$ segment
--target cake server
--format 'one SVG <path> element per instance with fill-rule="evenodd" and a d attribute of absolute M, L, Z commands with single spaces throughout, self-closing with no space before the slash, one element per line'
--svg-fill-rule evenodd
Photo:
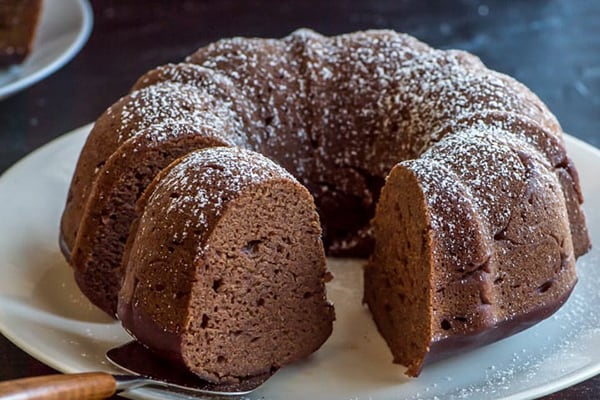
<path fill-rule="evenodd" d="M 110 349 L 106 354 L 107 359 L 112 363 L 126 372 L 122 374 L 112 374 L 104 372 L 92 372 L 68 374 L 59 374 L 19 379 L 0 382 L 0 400 L 89 400 L 104 399 L 116 394 L 135 389 L 146 388 L 200 398 L 209 398 L 213 396 L 238 396 L 250 393 L 267 380 L 273 373 L 266 374 L 250 378 L 234 385 L 222 385 L 212 384 L 202 380 L 188 371 L 169 365 L 136 342 L 130 342 L 121 346 Z"/>

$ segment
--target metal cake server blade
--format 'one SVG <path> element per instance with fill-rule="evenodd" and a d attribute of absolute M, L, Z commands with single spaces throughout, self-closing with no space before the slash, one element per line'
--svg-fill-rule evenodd
<path fill-rule="evenodd" d="M 152 380 L 157 388 L 165 384 L 177 391 L 191 391 L 202 394 L 239 396 L 250 393 L 256 389 L 272 376 L 276 371 L 246 378 L 235 384 L 214 384 L 201 379 L 182 367 L 166 363 L 164 359 L 158 356 L 136 341 L 132 341 L 111 349 L 106 354 L 106 358 L 114 365 L 130 374 Z"/>
<path fill-rule="evenodd" d="M 12 380 L 0 383 L 0 400 L 18 399 L 37 400 L 63 398 L 71 400 L 86 400 L 106 398 L 118 393 L 141 388 L 149 388 L 170 393 L 175 393 L 193 397 L 204 398 L 208 396 L 238 396 L 250 393 L 272 376 L 275 371 L 243 380 L 236 384 L 213 384 L 202 380 L 188 371 L 168 364 L 138 343 L 133 341 L 109 350 L 106 354 L 108 360 L 128 374 L 112 374 L 104 372 L 93 372 L 69 374 L 60 374 Z"/>

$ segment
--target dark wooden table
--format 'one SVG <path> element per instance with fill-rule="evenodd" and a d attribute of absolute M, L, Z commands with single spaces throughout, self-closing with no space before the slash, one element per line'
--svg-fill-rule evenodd
<path fill-rule="evenodd" d="M 566 131 L 596 146 L 600 146 L 600 4 L 598 0 L 557 1 L 544 0 L 522 1 L 492 0 L 488 1 L 470 0 L 457 1 L 391 0 L 360 1 L 356 0 L 250 1 L 171 1 L 93 0 L 95 24 L 90 40 L 72 62 L 49 78 L 11 97 L 0 101 L 0 173 L 36 148 L 66 132 L 92 121 L 112 102 L 127 91 L 137 77 L 153 66 L 179 60 L 197 48 L 222 37 L 238 35 L 281 37 L 299 27 L 310 27 L 327 35 L 369 28 L 389 28 L 410 33 L 436 47 L 464 49 L 479 55 L 489 67 L 510 74 L 525 83 L 545 101 L 558 117 Z M 29 356 L 0 335 L 0 380 L 55 372 Z M 600 399 L 600 375 L 546 399 Z"/>

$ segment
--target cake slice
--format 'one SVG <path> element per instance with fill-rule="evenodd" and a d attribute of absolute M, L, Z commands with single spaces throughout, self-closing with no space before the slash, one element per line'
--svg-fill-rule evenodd
<path fill-rule="evenodd" d="M 125 328 L 150 349 L 185 367 L 203 379 L 216 383 L 235 383 L 248 377 L 274 372 L 283 365 L 306 357 L 318 349 L 331 334 L 334 310 L 326 298 L 324 281 L 328 279 L 319 221 L 311 195 L 290 174 L 262 155 L 237 148 L 215 147 L 193 152 L 177 161 L 158 175 L 137 204 L 141 216 L 134 225 L 124 256 L 125 278 L 119 297 L 118 315 Z"/>

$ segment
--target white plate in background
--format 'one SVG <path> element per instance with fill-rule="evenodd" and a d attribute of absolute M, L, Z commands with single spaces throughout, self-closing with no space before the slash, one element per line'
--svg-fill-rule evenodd
<path fill-rule="evenodd" d="M 63 66 L 77 54 L 86 42 L 91 32 L 93 23 L 93 12 L 87 0 L 44 0 L 40 22 L 31 53 L 23 64 L 10 67 L 6 69 L 0 69 L 0 99 L 8 96 L 26 88 L 51 74 Z"/>
<path fill-rule="evenodd" d="M 333 259 L 327 261 L 336 278 L 328 286 L 328 293 L 335 303 L 337 318 L 332 336 L 320 350 L 309 359 L 283 369 L 252 395 L 250 399 L 479 399 L 530 399 L 562 389 L 600 373 L 600 252 L 596 238 L 600 237 L 600 207 L 594 207 L 600 200 L 600 181 L 597 177 L 597 167 L 600 163 L 600 151 L 572 137 L 566 137 L 569 152 L 579 169 L 586 201 L 586 212 L 591 235 L 596 245 L 591 252 L 578 261 L 579 282 L 567 303 L 554 316 L 523 332 L 499 342 L 426 367 L 418 379 L 408 379 L 402 375 L 402 368 L 392 363 L 391 355 L 362 303 L 362 261 Z M 127 341 L 129 337 L 118 324 L 90 305 L 77 289 L 70 270 L 58 248 L 59 223 L 71 175 L 82 144 L 90 128 L 89 124 L 59 138 L 29 155 L 6 172 L 0 180 L 0 329 L 4 335 L 29 354 L 63 372 L 100 370 L 118 372 L 103 359 L 107 349 Z M 142 389 L 131 396 L 137 398 L 159 398 L 157 392 Z"/>

